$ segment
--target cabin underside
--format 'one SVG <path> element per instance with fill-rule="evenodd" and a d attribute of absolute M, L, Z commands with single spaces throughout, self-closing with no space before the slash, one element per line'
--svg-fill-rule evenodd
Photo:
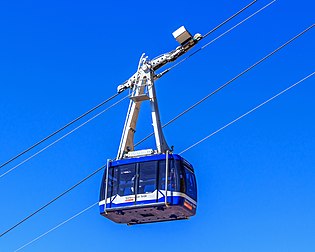
<path fill-rule="evenodd" d="M 163 202 L 163 204 L 148 206 L 149 205 L 127 208 L 123 208 L 121 209 L 117 208 L 113 209 L 109 209 L 105 212 L 102 213 L 103 216 L 117 223 L 122 223 L 130 225 L 158 222 L 178 220 L 187 219 L 192 216 L 192 212 L 186 206 L 176 205 L 166 206 Z"/>

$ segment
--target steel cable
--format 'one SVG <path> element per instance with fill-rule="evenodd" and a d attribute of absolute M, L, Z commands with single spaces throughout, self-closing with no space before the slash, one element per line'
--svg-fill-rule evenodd
<path fill-rule="evenodd" d="M 119 95 L 119 93 L 117 93 L 102 102 L 89 110 L 73 120 L 68 123 L 52 133 L 42 139 L 26 149 L 8 160 L 0 165 L 0 169 L 12 162 L 21 156 L 25 154 L 33 149 L 42 143 L 46 141 L 57 134 L 70 126 L 81 119 L 94 111 L 100 107 L 104 105 Z"/>
<path fill-rule="evenodd" d="M 18 248 L 19 249 L 14 250 L 14 252 L 16 252 L 22 249 L 36 241 L 41 238 L 45 236 L 51 232 L 67 223 L 73 219 L 77 217 L 85 212 L 89 210 L 93 207 L 99 203 L 97 202 L 93 204 L 81 211 L 64 221 L 42 234 L 35 238 L 29 242 Z"/>
<path fill-rule="evenodd" d="M 280 50 L 292 42 L 296 39 L 301 36 L 309 30 L 314 27 L 314 24 L 312 25 L 300 33 L 289 40 L 273 51 L 258 61 L 230 80 L 208 95 L 196 103 L 194 104 L 184 111 L 171 120 L 166 124 L 162 127 L 164 127 L 170 124 L 176 120 L 184 114 L 188 112 L 195 107 L 208 98 L 215 93 L 222 89 L 233 81 L 252 69 L 256 66 L 261 63 L 268 58 L 273 55 Z M 4 232 L 0 237 L 4 234 L 8 232 Z M 95 173 L 94 171 L 93 176 Z M 147 139 L 149 136 L 146 138 Z"/>
<path fill-rule="evenodd" d="M 276 98 L 285 93 L 294 87 L 313 76 L 315 73 L 315 72 L 313 72 L 299 81 L 293 84 L 284 90 L 278 93 L 267 100 L 263 102 L 247 112 L 243 114 L 227 124 L 215 131 L 198 141 L 185 149 L 178 154 L 180 155 L 203 142 L 214 135 L 218 133 L 224 129 L 235 123 L 246 116 L 252 113 L 258 109 Z"/>
<path fill-rule="evenodd" d="M 198 105 L 203 101 L 219 90 L 220 90 L 225 86 L 230 83 L 234 80 L 242 75 L 247 72 L 255 66 L 256 66 L 264 60 L 271 56 L 272 55 L 276 52 L 283 48 L 294 40 L 301 36 L 302 35 L 313 27 L 314 27 L 314 23 L 313 25 L 309 27 L 294 37 L 292 38 L 282 45 L 275 50 L 270 53 L 242 72 L 227 82 L 211 93 L 209 94 L 198 102 L 193 105 L 181 113 L 166 124 L 163 126 L 168 125 L 173 122 L 185 113 L 186 113 Z M 38 212 L 38 210 L 36 210 L 36 211 L 27 217 L 25 218 L 17 224 L 13 226 L 13 228 L 11 228 L 1 234 L 0 233 L 0 237 L 12 230 L 14 228 L 23 223 L 25 221 Z M 99 170 L 99 169 L 88 176 L 91 177 L 96 174 Z M 56 200 L 52 200 L 52 202 L 47 203 L 44 208 L 49 205 Z M 67 193 L 62 193 L 62 196 L 66 194 Z M 72 189 L 71 190 L 67 190 L 67 192 L 71 191 Z M 81 180 L 79 183 L 81 184 Z M 58 198 L 60 198 L 59 195 Z"/>
<path fill-rule="evenodd" d="M 102 170 L 107 166 L 105 165 L 103 165 L 92 173 L 87 176 L 78 182 L 74 185 L 69 188 L 68 189 L 57 196 L 41 207 L 32 213 L 27 216 L 17 223 L 5 231 L 0 234 L 0 237 L 4 236 L 6 234 L 14 229 L 19 226 L 27 220 L 36 214 L 40 212 L 57 200 L 74 189 L 75 188 Z"/>
<path fill-rule="evenodd" d="M 229 81 L 207 96 L 198 102 L 198 104 L 197 103 L 192 106 L 167 123 L 167 125 L 168 125 L 174 121 L 185 113 L 186 113 L 198 105 L 203 101 L 206 99 L 215 92 L 217 92 L 229 84 L 236 79 L 250 70 L 254 67 L 256 66 L 284 47 L 289 44 L 296 39 L 301 36 L 309 30 L 314 27 L 314 23 L 313 25 L 309 27 L 279 47 L 275 50 L 270 53 L 266 56 L 245 70 Z M 90 177 L 96 174 L 99 170 L 98 168 L 98 170 L 89 175 L 89 177 Z M 0 237 L 11 230 L 13 229 L 8 230 L 0 235 Z M 26 218 L 28 219 L 29 218 L 32 217 L 30 216 Z M 66 193 L 62 193 L 62 197 L 64 194 Z M 70 190 L 67 190 L 68 193 Z M 25 218 L 25 219 L 23 222 L 27 219 Z M 104 168 L 103 166 L 102 170 Z M 70 189 L 72 190 L 73 189 L 75 188 Z M 58 198 L 60 198 L 59 195 Z M 20 225 L 22 223 L 21 221 Z M 80 183 L 81 185 L 81 180 Z M 31 215 L 33 216 L 34 214 Z M 83 183 L 86 179 L 83 182 L 82 180 Z"/>
<path fill-rule="evenodd" d="M 179 156 L 192 148 L 193 148 L 212 136 L 218 133 L 229 126 L 230 126 L 241 119 L 257 110 L 259 108 L 265 105 L 271 101 L 295 87 L 304 81 L 315 75 L 315 71 L 299 81 L 288 87 L 257 106 L 238 117 L 229 123 L 210 134 L 192 145 L 188 147 L 179 153 Z M 83 213 L 87 211 L 99 203 L 97 202 L 88 207 L 81 211 L 64 221 L 52 228 L 40 235 L 35 238 L 29 242 L 18 248 L 15 252 L 20 250 L 31 244 L 49 233 L 62 226 Z"/>
<path fill-rule="evenodd" d="M 53 199 L 42 207 L 37 210 L 31 214 L 26 217 L 18 223 L 11 228 L 0 234 L 0 237 L 12 230 L 16 227 L 20 225 L 28 219 L 37 213 L 45 208 L 56 200 L 57 199 Z M 253 1 L 253 2 L 246 6 L 242 9 L 220 24 L 206 34 L 205 36 L 209 36 L 208 35 L 216 30 L 224 24 L 246 9 L 254 3 L 257 1 Z M 67 193 L 76 187 L 79 184 L 76 184 L 71 190 L 67 190 L 66 193 L 64 193 L 60 194 L 57 198 L 59 198 Z M 31 157 L 17 165 L 18 166 L 32 158 L 32 156 Z M 255 15 L 262 10 L 267 7 L 266 5 L 264 8 L 259 10 L 259 11 L 252 15 L 251 16 Z M 96 174 L 99 170 L 95 170 L 90 177 Z M 225 31 L 224 35 L 228 32 L 235 28 L 236 26 L 234 28 L 230 29 L 226 32 Z M 6 173 L 1 175 L 0 178 L 5 175 L 11 171 L 9 171 Z M 38 154 L 43 151 L 39 151 L 39 153 L 35 153 L 33 156 L 38 155 Z M 64 135 L 60 140 L 58 140 L 58 139 L 54 142 L 59 141 L 65 137 Z M 95 107 L 95 109 L 101 106 L 99 105 Z M 12 170 L 18 167 L 13 167 L 11 170 Z M 78 183 L 80 184 L 85 181 L 85 180 L 81 182 Z M 220 37 L 224 36 L 221 33 Z M 45 149 L 51 146 L 48 146 L 43 149 Z M 240 22 L 237 26 L 241 24 Z M 246 20 L 250 18 L 248 16 L 248 18 Z M 21 155 L 25 154 L 23 153 L 24 154 L 19 154 Z M 217 37 L 216 41 L 218 39 Z M 59 133 L 61 131 L 60 129 Z M 37 146 L 39 144 L 38 142 Z M 269 6 L 271 3 L 268 5 Z M 116 96 L 118 95 L 117 93 Z"/>
<path fill-rule="evenodd" d="M 231 16 L 215 27 L 204 35 L 203 34 L 203 38 L 205 38 L 211 34 L 212 33 L 219 29 L 221 27 L 234 18 L 244 11 L 258 1 L 256 0 L 253 1 Z"/>
<path fill-rule="evenodd" d="M 204 45 L 189 55 L 181 60 L 162 72 L 163 73 L 158 74 L 159 77 L 167 73 L 171 70 L 184 62 L 202 50 L 207 47 L 214 42 L 225 35 L 233 30 L 245 22 L 259 13 L 277 1 L 278 0 L 274 0 L 272 1 L 261 8 L 252 14 L 235 25 L 209 42 Z M 208 32 L 204 37 L 209 35 L 210 33 Z M 235 13 L 234 15 L 236 15 Z"/>
<path fill-rule="evenodd" d="M 314 27 L 314 24 L 313 24 L 300 33 L 289 40 L 271 52 L 243 71 L 213 91 L 197 102 L 182 112 L 166 123 L 161 127 L 163 128 L 167 126 L 200 104 L 221 90 L 230 84 L 249 71 L 267 59 L 286 46 L 301 36 Z M 135 146 L 139 145 L 140 144 L 155 134 L 153 133 L 152 133 L 147 136 L 135 144 Z"/>
<path fill-rule="evenodd" d="M 32 155 L 22 161 L 7 171 L 0 175 L 0 179 L 14 170 L 20 166 L 38 155 L 44 151 L 57 143 L 63 139 L 76 131 L 88 123 L 107 111 L 118 104 L 122 101 L 129 97 L 129 95 L 125 96 L 125 97 L 114 103 L 110 106 L 103 110 L 87 120 L 67 133 L 63 135 L 48 145 L 44 147 Z"/>
<path fill-rule="evenodd" d="M 76 122 L 94 111 L 108 102 L 120 94 L 117 93 L 111 97 L 102 102 L 75 119 L 65 125 L 59 129 L 34 144 L 18 154 L 8 160 L 2 164 L 0 165 L 0 169 L 4 167 L 12 162 L 21 156 L 27 153 L 42 143 L 46 141 L 57 134 L 70 126 Z M 204 39 L 206 37 L 215 31 L 234 18 L 251 6 L 258 1 L 254 0 L 246 6 L 215 27 L 203 36 Z M 17 165 L 4 174 L 1 175 L 0 178 L 2 177 L 12 170 L 13 170 L 25 162 L 22 162 Z M 34 155 L 35 156 L 38 154 Z"/>

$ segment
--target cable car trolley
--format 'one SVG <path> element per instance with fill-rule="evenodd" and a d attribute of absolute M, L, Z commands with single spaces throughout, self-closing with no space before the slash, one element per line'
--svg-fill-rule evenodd
<path fill-rule="evenodd" d="M 172 34 L 180 44 L 176 49 L 150 61 L 144 54 L 141 56 L 137 72 L 123 84 L 118 86 L 118 93 L 131 88 L 130 102 L 122 135 L 116 159 L 107 161 L 107 167 L 104 173 L 101 186 L 99 206 L 101 215 L 117 223 L 125 223 L 130 225 L 166 221 L 185 219 L 196 214 L 197 202 L 197 189 L 193 166 L 181 156 L 172 152 L 167 143 L 163 134 L 156 95 L 154 81 L 164 75 L 165 71 L 159 74 L 154 72 L 166 64 L 175 60 L 189 50 L 202 38 L 200 34 L 193 36 L 182 26 Z M 156 149 L 134 150 L 134 136 L 140 107 L 143 101 L 150 102 L 153 129 L 156 145 Z"/>

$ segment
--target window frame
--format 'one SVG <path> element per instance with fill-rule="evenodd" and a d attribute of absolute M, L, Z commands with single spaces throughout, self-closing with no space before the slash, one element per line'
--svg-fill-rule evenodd
<path fill-rule="evenodd" d="M 196 178 L 194 172 L 190 167 L 185 164 L 183 164 L 184 171 L 185 189 L 185 194 L 194 200 L 197 201 L 197 183 Z M 192 187 L 193 188 L 189 188 L 189 184 L 194 184 L 193 185 Z M 192 189 L 192 190 L 193 193 L 190 193 L 189 190 Z M 188 179 L 192 179 L 191 183 L 188 180 Z M 187 176 L 189 173 L 189 178 Z"/>

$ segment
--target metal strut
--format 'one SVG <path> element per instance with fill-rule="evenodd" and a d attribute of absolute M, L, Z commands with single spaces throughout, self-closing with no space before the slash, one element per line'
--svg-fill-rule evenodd
<path fill-rule="evenodd" d="M 163 75 L 163 72 L 157 76 L 154 72 L 166 64 L 175 60 L 196 45 L 202 37 L 199 33 L 193 36 L 182 26 L 172 34 L 180 44 L 176 49 L 168 53 L 166 53 L 152 60 L 148 60 L 146 56 L 143 54 L 140 59 L 137 72 L 130 78 L 117 88 L 118 93 L 130 88 L 131 90 L 131 98 L 122 135 L 116 160 L 125 158 L 165 153 L 170 150 L 163 134 L 162 129 L 155 88 L 154 81 Z M 149 101 L 151 106 L 152 125 L 153 125 L 156 144 L 156 150 L 150 149 L 135 151 L 134 146 L 134 135 L 136 131 L 136 126 L 141 105 L 143 101 Z"/>
<path fill-rule="evenodd" d="M 118 152 L 117 159 L 122 159 L 127 157 L 131 157 L 147 155 L 156 153 L 160 154 L 165 152 L 170 149 L 167 144 L 164 136 L 162 130 L 158 105 L 154 83 L 154 71 L 151 64 L 143 54 L 140 60 L 138 71 L 137 70 L 135 81 L 132 90 L 129 107 Z M 152 123 L 154 130 L 155 139 L 156 143 L 156 150 L 150 149 L 146 150 L 134 151 L 134 135 L 136 131 L 136 126 L 141 105 L 143 101 L 149 101 L 151 108 Z"/>

